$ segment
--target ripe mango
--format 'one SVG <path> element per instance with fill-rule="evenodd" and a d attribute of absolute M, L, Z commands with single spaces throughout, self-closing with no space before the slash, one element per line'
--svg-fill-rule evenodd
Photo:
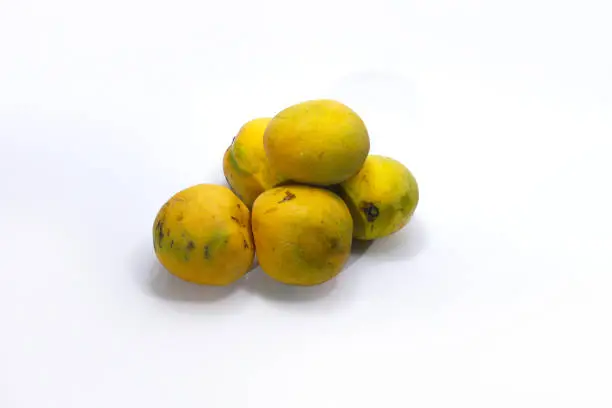
<path fill-rule="evenodd" d="M 237 280 L 247 272 L 253 263 L 254 249 L 250 224 L 250 210 L 227 187 L 208 184 L 201 184 L 190 187 L 175 194 L 162 206 L 157 215 L 153 227 L 153 239 L 155 253 L 160 263 L 172 274 L 184 280 L 194 283 L 212 285 L 227 285 Z"/>
<path fill-rule="evenodd" d="M 258 260 L 264 272 L 274 279 L 287 284 L 298 285 L 316 285 L 329 280 L 338 274 L 349 257 L 351 247 L 353 223 L 348 209 L 342 199 L 330 191 L 308 186 L 289 185 L 269 190 L 261 194 L 254 203 L 252 225 Z"/>
<path fill-rule="evenodd" d="M 369 155 L 359 173 L 339 185 L 339 192 L 349 207 L 354 223 L 353 236 L 358 239 L 371 240 L 389 235 L 403 228 L 410 220 L 417 206 L 419 198 L 418 184 L 410 171 L 401 163 L 391 158 L 375 155 Z"/>
<path fill-rule="evenodd" d="M 358 172 L 367 156 L 370 148 L 369 136 L 363 121 L 353 110 L 341 103 L 333 100 L 311 100 L 288 107 L 276 115 L 267 126 L 264 136 L 264 145 L 266 153 L 272 167 L 286 178 L 296 182 L 317 185 L 330 185 L 340 183 Z"/>
<path fill-rule="evenodd" d="M 263 138 L 265 129 L 271 118 L 257 118 L 246 123 L 241 128 L 224 155 L 223 166 L 225 177 L 232 189 L 245 204 L 250 208 L 259 194 L 283 181 L 271 168 L 264 150 Z"/>

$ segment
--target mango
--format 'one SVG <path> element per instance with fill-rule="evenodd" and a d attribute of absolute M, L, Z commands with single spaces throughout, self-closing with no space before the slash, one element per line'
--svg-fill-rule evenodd
<path fill-rule="evenodd" d="M 257 118 L 246 123 L 241 128 L 224 155 L 223 168 L 226 180 L 238 197 L 250 208 L 258 195 L 283 181 L 282 177 L 278 176 L 271 168 L 264 149 L 263 137 L 265 129 L 271 118 Z"/>
<path fill-rule="evenodd" d="M 325 186 L 340 183 L 357 173 L 368 155 L 370 144 L 368 132 L 363 121 L 355 112 L 345 105 L 337 101 L 324 99 L 307 101 L 288 107 L 276 115 L 268 124 L 264 136 L 265 151 L 272 167 L 280 174 L 295 182 Z"/>
<path fill-rule="evenodd" d="M 348 209 L 342 199 L 330 191 L 313 187 L 300 185 L 289 185 L 269 190 L 261 194 L 256 200 L 253 207 L 252 225 L 258 261 L 264 272 L 274 279 L 287 284 L 308 286 L 322 283 L 331 279 L 339 273 L 349 256 L 351 248 L 353 223 Z"/>
<path fill-rule="evenodd" d="M 389 235 L 402 229 L 410 220 L 418 204 L 419 198 L 419 191 L 417 182 L 412 173 L 401 163 L 391 158 L 375 155 L 369 155 L 359 173 L 339 185 L 339 193 L 345 201 L 351 213 L 354 223 L 353 237 L 363 240 L 371 240 Z"/>
<path fill-rule="evenodd" d="M 155 253 L 160 263 L 172 274 L 184 280 L 198 284 L 213 285 L 227 285 L 237 280 L 247 272 L 252 265 L 254 258 L 254 247 L 250 222 L 250 211 L 243 202 L 226 187 L 209 184 L 199 184 L 178 192 L 163 205 L 156 216 L 153 227 L 153 240 Z"/>

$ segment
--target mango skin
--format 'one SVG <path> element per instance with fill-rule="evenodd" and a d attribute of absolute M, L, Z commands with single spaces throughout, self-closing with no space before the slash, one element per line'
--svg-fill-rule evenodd
<path fill-rule="evenodd" d="M 271 118 L 257 118 L 246 123 L 241 128 L 224 155 L 223 164 L 223 169 L 226 180 L 238 197 L 250 208 L 259 194 L 282 182 L 283 178 L 277 175 L 270 166 L 264 147 L 263 140 L 264 132 Z"/>
<path fill-rule="evenodd" d="M 250 224 L 250 211 L 227 187 L 209 184 L 199 184 L 178 192 L 163 205 L 156 216 L 153 227 L 153 240 L 155 253 L 159 261 L 171 274 L 190 282 L 207 285 L 227 285 L 237 280 L 247 272 L 253 263 L 254 249 Z"/>
<path fill-rule="evenodd" d="M 311 184 L 324 186 L 340 183 L 358 172 L 367 156 L 370 148 L 369 136 L 363 121 L 355 112 L 345 105 L 337 101 L 324 99 L 307 101 L 288 107 L 276 115 L 267 126 L 264 136 L 264 147 L 272 167 L 286 178 L 299 183 Z"/>
<path fill-rule="evenodd" d="M 307 186 L 289 185 L 269 190 L 261 194 L 256 200 L 253 207 L 252 225 L 259 264 L 265 273 L 274 279 L 287 284 L 307 286 L 320 284 L 331 279 L 340 273 L 350 254 L 353 223 L 348 209 L 340 197 L 327 190 Z"/>
<path fill-rule="evenodd" d="M 401 163 L 391 158 L 375 155 L 369 155 L 358 174 L 339 185 L 339 192 L 349 207 L 354 223 L 353 237 L 363 240 L 371 240 L 387 236 L 400 230 L 409 222 L 418 204 L 419 198 L 419 191 L 417 182 L 412 173 Z"/>

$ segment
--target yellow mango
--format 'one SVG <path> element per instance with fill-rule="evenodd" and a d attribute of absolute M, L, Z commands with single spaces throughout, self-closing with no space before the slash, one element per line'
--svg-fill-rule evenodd
<path fill-rule="evenodd" d="M 250 121 L 243 125 L 227 150 L 224 155 L 223 168 L 226 179 L 233 190 L 250 209 L 259 194 L 283 181 L 271 168 L 264 150 L 263 139 L 265 129 L 271 118 L 259 118 Z"/>
<path fill-rule="evenodd" d="M 317 185 L 330 185 L 342 182 L 358 172 L 368 154 L 370 145 L 368 132 L 362 119 L 352 110 L 342 103 L 332 100 L 312 100 L 293 105 L 278 113 L 269 123 L 264 133 L 264 147 L 272 167 L 286 178 L 296 182 Z"/>
<path fill-rule="evenodd" d="M 348 209 L 340 197 L 327 190 L 306 186 L 291 185 L 272 189 L 261 194 L 254 203 L 252 225 L 258 260 L 263 271 L 274 279 L 287 284 L 298 285 L 315 285 L 330 280 L 341 271 L 350 254 L 353 223 Z"/>
<path fill-rule="evenodd" d="M 349 208 L 354 222 L 353 234 L 356 239 L 371 240 L 389 235 L 402 229 L 410 220 L 417 206 L 419 199 L 418 185 L 412 173 L 401 163 L 391 158 L 375 155 L 369 155 L 359 173 L 339 185 L 339 192 Z"/>
<path fill-rule="evenodd" d="M 253 263 L 254 249 L 250 224 L 250 211 L 241 200 L 226 187 L 209 184 L 200 184 L 185 189 L 172 196 L 160 209 L 155 219 L 153 227 L 153 239 L 155 253 L 160 263 L 173 275 L 190 282 L 209 285 L 227 285 L 237 280 L 247 272 Z"/>

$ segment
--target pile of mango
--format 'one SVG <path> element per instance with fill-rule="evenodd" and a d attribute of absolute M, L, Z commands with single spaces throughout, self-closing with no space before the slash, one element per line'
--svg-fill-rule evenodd
<path fill-rule="evenodd" d="M 346 105 L 333 100 L 312 100 L 290 106 L 272 118 L 259 118 L 248 122 L 240 130 L 225 153 L 223 160 L 224 174 L 231 188 L 210 184 L 195 185 L 177 193 L 162 206 L 154 222 L 153 231 L 154 250 L 159 261 L 170 273 L 189 282 L 208 285 L 228 285 L 238 280 L 252 268 L 255 255 L 262 270 L 273 279 L 290 285 L 316 285 L 331 279 L 340 273 L 349 257 L 353 239 L 371 240 L 389 235 L 403 228 L 410 220 L 418 204 L 419 194 L 417 182 L 409 170 L 402 164 L 391 158 L 369 154 L 370 146 L 369 134 L 362 119 Z"/>

